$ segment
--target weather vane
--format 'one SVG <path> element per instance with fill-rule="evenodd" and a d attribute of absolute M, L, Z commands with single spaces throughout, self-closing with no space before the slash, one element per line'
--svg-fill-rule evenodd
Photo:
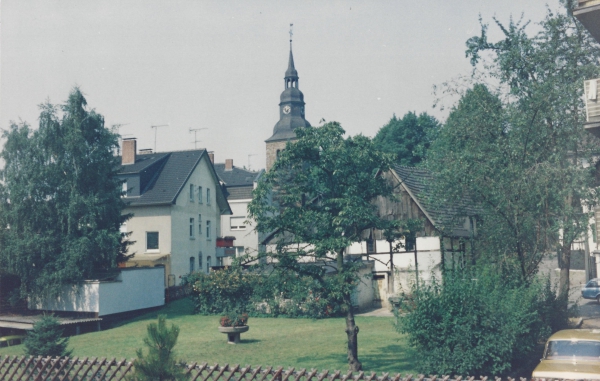
<path fill-rule="evenodd" d="M 290 32 L 289 30 L 290 38 L 290 47 L 292 43 L 293 29 L 293 23 L 291 23 L 290 26 Z"/>

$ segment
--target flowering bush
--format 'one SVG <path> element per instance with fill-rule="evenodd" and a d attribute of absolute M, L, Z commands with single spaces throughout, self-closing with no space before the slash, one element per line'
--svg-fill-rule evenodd
<path fill-rule="evenodd" d="M 223 327 L 238 327 L 247 325 L 248 319 L 248 314 L 244 313 L 230 312 L 220 318 L 220 325 Z"/>

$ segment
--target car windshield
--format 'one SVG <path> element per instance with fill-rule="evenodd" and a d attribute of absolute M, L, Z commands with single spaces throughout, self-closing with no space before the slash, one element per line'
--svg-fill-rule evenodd
<path fill-rule="evenodd" d="M 545 354 L 545 359 L 556 359 L 575 358 L 583 360 L 600 360 L 600 342 L 596 341 L 576 340 L 578 341 L 556 340 L 548 342 Z"/>

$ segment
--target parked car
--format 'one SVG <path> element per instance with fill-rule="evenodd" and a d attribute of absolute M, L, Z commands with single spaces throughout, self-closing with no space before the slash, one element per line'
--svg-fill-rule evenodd
<path fill-rule="evenodd" d="M 594 278 L 596 279 L 591 279 L 582 289 L 582 297 L 585 299 L 596 299 L 600 304 L 600 278 Z"/>
<path fill-rule="evenodd" d="M 570 329 L 556 332 L 547 341 L 541 361 L 534 370 L 532 376 L 534 378 L 555 379 L 559 378 L 564 379 L 600 379 L 600 329 Z"/>

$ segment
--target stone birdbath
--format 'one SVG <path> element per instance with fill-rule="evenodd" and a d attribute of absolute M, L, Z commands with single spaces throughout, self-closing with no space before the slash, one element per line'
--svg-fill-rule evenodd
<path fill-rule="evenodd" d="M 239 344 L 240 342 L 240 337 L 241 333 L 246 332 L 249 330 L 249 326 L 245 325 L 241 326 L 222 327 L 224 326 L 217 327 L 221 333 L 227 334 L 227 339 L 228 344 Z"/>

